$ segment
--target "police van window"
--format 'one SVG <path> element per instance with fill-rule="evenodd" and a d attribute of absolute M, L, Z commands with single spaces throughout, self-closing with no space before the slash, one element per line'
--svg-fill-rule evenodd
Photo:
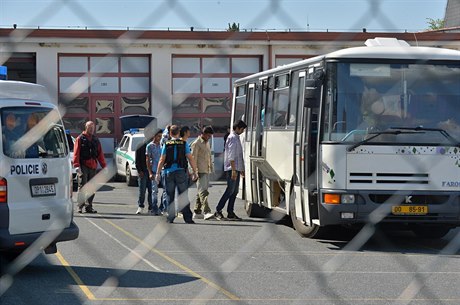
<path fill-rule="evenodd" d="M 141 146 L 142 146 L 144 141 L 144 137 L 133 137 L 132 139 L 131 150 L 135 151 L 136 150 Z"/>
<path fill-rule="evenodd" d="M 123 142 L 122 140 L 121 148 L 122 150 L 127 151 L 129 146 L 129 137 L 127 136 L 125 136 Z"/>
<path fill-rule="evenodd" d="M 47 116 L 53 109 L 49 108 L 13 107 L 4 107 L 0 112 L 2 135 L 2 146 L 3 154 L 9 157 L 16 158 L 54 158 L 67 156 L 68 152 L 65 133 L 62 127 L 62 122 L 47 122 L 41 120 L 49 120 Z"/>

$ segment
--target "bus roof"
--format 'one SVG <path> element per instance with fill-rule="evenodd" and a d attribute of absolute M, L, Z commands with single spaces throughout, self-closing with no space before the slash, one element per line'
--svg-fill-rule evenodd
<path fill-rule="evenodd" d="M 16 81 L 8 81 L 0 80 L 0 99 L 15 99 L 35 101 L 46 102 L 51 102 L 50 96 L 47 90 L 44 86 L 36 84 L 24 82 Z"/>
<path fill-rule="evenodd" d="M 352 58 L 361 59 L 399 59 L 422 60 L 460 60 L 460 51 L 442 48 L 411 46 L 407 42 L 394 38 L 378 38 L 366 40 L 366 46 L 346 48 L 296 62 L 281 66 L 268 70 L 256 73 L 252 75 L 236 80 L 235 83 L 245 82 L 250 79 L 258 78 L 267 75 L 275 74 L 278 72 L 287 71 L 295 67 L 306 65 L 326 59 Z"/>

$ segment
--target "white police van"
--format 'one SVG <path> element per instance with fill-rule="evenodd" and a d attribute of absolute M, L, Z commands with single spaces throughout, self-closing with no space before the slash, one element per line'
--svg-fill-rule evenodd
<path fill-rule="evenodd" d="M 123 136 L 118 146 L 115 151 L 115 158 L 117 180 L 121 180 L 120 177 L 124 177 L 125 182 L 129 186 L 133 186 L 137 185 L 138 174 L 135 163 L 135 156 L 137 148 L 144 144 L 145 138 L 144 133 L 144 129 L 135 128 L 131 128 L 130 130 L 125 131 Z"/>
<path fill-rule="evenodd" d="M 144 130 L 150 131 L 148 136 L 150 139 L 152 131 L 156 130 L 157 124 L 156 118 L 150 115 L 141 115 L 137 114 L 135 115 L 125 115 L 120 117 L 120 119 L 123 136 L 119 143 L 115 149 L 114 158 L 113 157 L 114 163 L 116 169 L 115 180 L 124 180 L 128 186 L 136 186 L 137 184 L 138 173 L 135 164 L 135 156 L 137 148 L 144 144 L 145 138 Z"/>
<path fill-rule="evenodd" d="M 0 80 L 0 123 L 1 127 L 0 154 L 0 254 L 9 257 L 15 257 L 33 245 L 32 249 L 44 250 L 48 254 L 57 252 L 56 243 L 76 239 L 80 231 L 73 221 L 73 214 L 71 169 L 68 146 L 60 114 L 56 106 L 50 102 L 50 98 L 45 87 L 35 84 L 13 81 Z"/>

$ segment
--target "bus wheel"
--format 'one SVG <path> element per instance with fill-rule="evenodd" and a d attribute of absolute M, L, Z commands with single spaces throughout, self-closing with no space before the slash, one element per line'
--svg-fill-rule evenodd
<path fill-rule="evenodd" d="M 303 237 L 308 238 L 313 238 L 318 236 L 320 232 L 320 226 L 314 224 L 311 226 L 305 225 L 302 221 L 297 219 L 296 214 L 295 202 L 291 201 L 289 206 L 291 219 L 293 226 L 297 233 Z M 290 198 L 294 198 L 291 195 Z"/>
<path fill-rule="evenodd" d="M 247 201 L 245 201 L 245 203 L 244 207 L 246 212 L 249 217 L 261 218 L 265 218 L 266 217 L 268 213 L 268 209 L 263 206 L 258 205 L 260 204 L 255 203 L 251 203 Z"/>
<path fill-rule="evenodd" d="M 432 226 L 430 225 L 415 225 L 411 228 L 415 235 L 420 238 L 424 238 L 435 239 L 444 237 L 450 230 L 450 227 L 439 225 Z"/>

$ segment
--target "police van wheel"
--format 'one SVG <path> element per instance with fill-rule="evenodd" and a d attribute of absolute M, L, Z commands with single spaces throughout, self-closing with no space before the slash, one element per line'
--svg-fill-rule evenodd
<path fill-rule="evenodd" d="M 131 171 L 128 165 L 126 168 L 126 182 L 127 186 L 134 186 L 136 185 L 136 181 L 132 176 Z"/>

